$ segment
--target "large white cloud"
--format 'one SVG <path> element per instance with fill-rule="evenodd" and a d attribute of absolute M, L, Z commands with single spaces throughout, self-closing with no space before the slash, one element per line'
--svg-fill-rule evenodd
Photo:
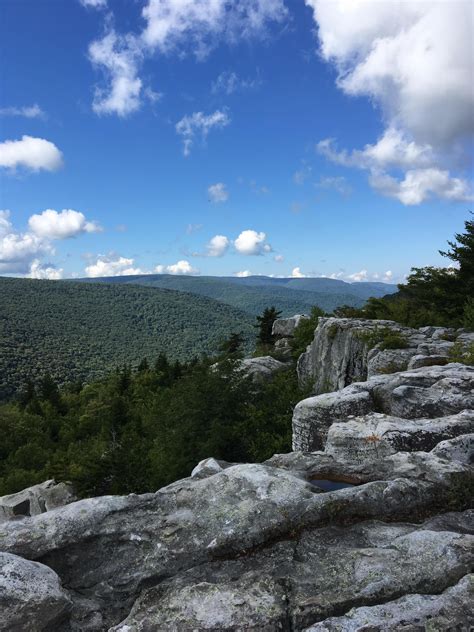
<path fill-rule="evenodd" d="M 35 171 L 43 170 L 50 171 L 54 171 L 60 168 L 63 164 L 62 152 L 51 142 L 44 139 L 25 135 L 19 140 L 6 140 L 0 144 L 0 167 L 8 168 L 13 170 L 19 167 L 23 167 Z"/>
<path fill-rule="evenodd" d="M 180 260 L 174 264 L 168 265 L 157 265 L 154 271 L 160 274 L 185 275 L 194 275 L 199 274 L 199 270 L 195 268 L 191 265 L 189 261 L 185 260 Z"/>
<path fill-rule="evenodd" d="M 342 0 L 305 0 L 306 4 L 313 8 L 322 56 L 337 68 L 339 87 L 349 95 L 368 96 L 379 106 L 388 128 L 375 145 L 367 145 L 363 150 L 337 152 L 327 138 L 318 148 L 330 159 L 346 166 L 356 166 L 370 170 L 372 183 L 379 183 L 382 177 L 394 178 L 388 171 L 395 168 L 408 172 L 398 182 L 399 188 L 427 179 L 427 172 L 414 170 L 438 170 L 437 185 L 424 187 L 426 195 L 396 195 L 403 203 L 420 203 L 430 194 L 454 200 L 464 200 L 470 197 L 465 180 L 451 176 L 449 169 L 456 170 L 465 140 L 474 133 L 474 90 L 474 57 L 472 53 L 472 4 L 470 0 L 445 1 L 427 0 L 416 2 L 358 0 L 353 2 Z"/>
<path fill-rule="evenodd" d="M 14 273 L 23 274 L 27 273 L 33 260 L 44 255 L 54 253 L 50 244 L 36 235 L 29 233 L 22 233 L 15 230 L 10 220 L 10 213 L 7 209 L 0 211 L 0 273 Z"/>
<path fill-rule="evenodd" d="M 196 136 L 206 139 L 211 129 L 221 129 L 231 123 L 230 118 L 226 111 L 220 110 L 207 115 L 202 112 L 195 112 L 191 115 L 184 116 L 176 125 L 176 132 L 183 138 L 183 152 L 186 157 L 190 155 L 192 145 Z"/>
<path fill-rule="evenodd" d="M 272 251 L 271 247 L 266 240 L 266 232 L 258 232 L 254 230 L 243 230 L 234 242 L 234 247 L 239 254 L 248 255 L 261 255 Z"/>
<path fill-rule="evenodd" d="M 99 255 L 95 263 L 92 263 L 85 268 L 86 276 L 91 277 L 125 276 L 134 275 L 147 274 L 147 272 L 139 268 L 134 266 L 134 259 L 116 255 Z"/>
<path fill-rule="evenodd" d="M 207 252 L 207 256 L 214 257 L 222 257 L 227 251 L 230 244 L 228 237 L 221 235 L 216 235 L 211 238 L 206 247 Z"/>
<path fill-rule="evenodd" d="M 229 194 L 224 183 L 216 183 L 208 187 L 208 192 L 209 200 L 214 203 L 221 203 L 227 201 L 229 197 Z"/>
<path fill-rule="evenodd" d="M 65 209 L 60 212 L 52 209 L 48 209 L 39 214 L 35 214 L 30 217 L 28 223 L 29 227 L 32 232 L 40 237 L 51 239 L 65 239 L 78 236 L 79 234 L 86 233 L 100 232 L 101 228 L 96 222 L 87 221 L 83 213 L 70 209 Z"/>

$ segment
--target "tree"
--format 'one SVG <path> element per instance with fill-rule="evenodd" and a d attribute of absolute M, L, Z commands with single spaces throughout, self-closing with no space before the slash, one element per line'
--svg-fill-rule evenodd
<path fill-rule="evenodd" d="M 257 344 L 265 347 L 269 346 L 273 346 L 275 340 L 272 331 L 274 322 L 280 317 L 282 311 L 278 311 L 273 305 L 271 308 L 266 308 L 261 316 L 257 316 L 257 323 L 254 327 L 258 328 L 257 340 Z"/>
<path fill-rule="evenodd" d="M 450 246 L 450 250 L 444 251 L 439 251 L 441 255 L 448 258 L 455 263 L 458 267 L 456 274 L 465 294 L 470 297 L 474 296 L 474 220 L 465 220 L 465 233 L 461 233 L 455 234 L 455 241 L 448 241 L 448 245 Z"/>
<path fill-rule="evenodd" d="M 241 348 L 244 342 L 244 338 L 242 332 L 238 333 L 233 332 L 228 339 L 224 340 L 219 347 L 219 351 L 223 357 L 227 357 L 236 358 L 241 356 Z"/>

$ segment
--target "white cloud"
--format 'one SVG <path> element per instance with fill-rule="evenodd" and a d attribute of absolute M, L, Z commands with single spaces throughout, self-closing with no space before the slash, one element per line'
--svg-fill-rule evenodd
<path fill-rule="evenodd" d="M 226 111 L 217 110 L 211 114 L 206 115 L 202 112 L 195 112 L 191 115 L 184 116 L 176 125 L 176 132 L 183 138 L 183 152 L 186 157 L 190 155 L 191 148 L 193 144 L 196 134 L 205 140 L 211 129 L 221 129 L 229 125 L 231 121 Z"/>
<path fill-rule="evenodd" d="M 48 253 L 52 254 L 53 250 L 48 242 L 33 234 L 16 232 L 10 220 L 10 211 L 4 210 L 0 212 L 0 272 L 5 273 L 27 273 L 33 260 L 38 257 Z"/>
<path fill-rule="evenodd" d="M 292 278 L 306 278 L 307 274 L 306 276 L 301 270 L 300 267 L 296 267 L 292 270 L 291 277 Z"/>
<path fill-rule="evenodd" d="M 63 278 L 63 269 L 54 267 L 56 266 L 45 264 L 47 265 L 42 264 L 38 259 L 34 259 L 31 264 L 28 276 L 34 279 L 39 279 L 58 280 Z"/>
<path fill-rule="evenodd" d="M 367 281 L 368 279 L 368 270 L 364 269 L 360 271 L 347 276 L 348 279 L 355 282 Z"/>
<path fill-rule="evenodd" d="M 54 171 L 60 168 L 63 164 L 62 154 L 56 146 L 51 142 L 44 139 L 24 135 L 21 140 L 8 140 L 0 143 L 0 167 L 2 167 L 14 170 L 18 167 L 24 167 L 33 171 L 45 170 L 48 171 Z"/>
<path fill-rule="evenodd" d="M 222 93 L 228 95 L 245 90 L 254 88 L 260 85 L 261 81 L 258 79 L 244 79 L 240 77 L 234 72 L 228 71 L 223 71 L 211 85 L 211 92 L 214 94 Z"/>
<path fill-rule="evenodd" d="M 212 257 L 222 257 L 227 251 L 230 244 L 229 240 L 226 236 L 222 235 L 215 235 L 209 242 L 206 246 L 207 256 Z"/>
<path fill-rule="evenodd" d="M 407 186 L 412 189 L 410 179 L 425 180 L 428 175 L 422 171 L 409 175 L 413 170 L 435 170 L 444 174 L 443 178 L 436 176 L 437 186 L 427 188 L 433 195 L 463 202 L 466 198 L 467 183 L 461 178 L 452 177 L 447 169 L 456 169 L 466 139 L 474 133 L 474 92 L 472 88 L 474 73 L 474 58 L 472 54 L 472 3 L 468 0 L 453 2 L 430 0 L 419 2 L 376 2 L 365 0 L 350 3 L 343 0 L 304 0 L 314 11 L 322 56 L 336 67 L 339 87 L 349 95 L 366 95 L 379 107 L 388 128 L 375 145 L 366 145 L 363 150 L 338 152 L 329 138 L 318 145 L 319 151 L 338 164 L 369 169 L 376 183 L 385 177 L 392 178 L 389 169 L 400 169 L 406 172 Z M 417 204 L 427 198 L 424 194 L 404 195 L 402 191 L 397 197 L 402 203 Z M 387 190 L 397 187 L 392 184 Z"/>
<path fill-rule="evenodd" d="M 229 197 L 229 194 L 224 183 L 216 183 L 208 187 L 208 195 L 210 200 L 214 203 L 221 203 L 227 201 Z"/>
<path fill-rule="evenodd" d="M 85 268 L 86 275 L 89 277 L 125 276 L 147 274 L 148 272 L 134 266 L 134 259 L 115 255 L 99 255 L 96 261 Z"/>
<path fill-rule="evenodd" d="M 10 107 L 0 108 L 0 116 L 16 116 L 28 118 L 42 118 L 46 115 L 37 104 L 32 105 L 34 106 Z"/>
<path fill-rule="evenodd" d="M 139 109 L 141 104 L 140 99 L 142 87 L 142 80 L 137 76 L 142 57 L 141 44 L 133 34 L 121 36 L 112 29 L 100 40 L 93 41 L 89 48 L 89 56 L 92 64 L 103 70 L 108 85 L 106 89 L 102 88 L 96 88 L 92 108 L 98 114 L 115 114 L 124 117 Z"/>
<path fill-rule="evenodd" d="M 451 177 L 448 171 L 444 171 L 436 168 L 406 170 L 403 179 L 399 180 L 383 172 L 372 172 L 369 182 L 373 188 L 387 196 L 397 198 L 403 205 L 417 205 L 433 196 L 452 201 L 470 201 L 474 199 L 473 194 L 467 182 L 463 179 Z"/>
<path fill-rule="evenodd" d="M 280 263 L 284 261 L 284 256 L 280 254 L 278 254 L 274 256 L 274 261 Z"/>
<path fill-rule="evenodd" d="M 203 228 L 203 224 L 191 224 L 191 223 L 187 225 L 186 230 L 186 234 L 188 234 L 189 235 L 199 231 Z"/>
<path fill-rule="evenodd" d="M 392 282 L 393 278 L 393 272 L 390 270 L 389 270 L 385 272 L 383 277 L 383 281 L 388 283 Z"/>
<path fill-rule="evenodd" d="M 106 8 L 107 6 L 107 0 L 79 0 L 82 5 L 87 8 Z"/>
<path fill-rule="evenodd" d="M 244 278 L 251 276 L 252 276 L 252 274 L 250 270 L 244 270 L 242 271 L 236 272 L 234 275 L 235 277 Z"/>
<path fill-rule="evenodd" d="M 293 176 L 293 182 L 298 185 L 303 185 L 312 175 L 312 167 L 308 165 L 303 165 L 300 169 L 295 172 Z"/>
<path fill-rule="evenodd" d="M 196 57 L 203 59 L 222 40 L 232 43 L 239 39 L 245 39 L 264 34 L 269 22 L 282 22 L 288 14 L 283 0 L 149 0 L 142 13 L 147 23 L 143 36 L 145 43 L 153 48 L 157 48 L 164 53 L 168 53 L 184 43 L 191 48 Z"/>
<path fill-rule="evenodd" d="M 181 260 L 176 263 L 167 266 L 163 265 L 157 265 L 154 271 L 160 274 L 185 275 L 195 275 L 199 274 L 199 269 L 193 268 L 189 261 L 185 260 Z"/>
<path fill-rule="evenodd" d="M 243 230 L 234 242 L 234 246 L 239 254 L 248 255 L 261 255 L 272 251 L 271 246 L 266 241 L 266 233 L 262 232 L 257 232 L 253 230 Z"/>
<path fill-rule="evenodd" d="M 65 239 L 73 237 L 83 233 L 101 232 L 100 226 L 96 222 L 87 221 L 83 213 L 69 209 L 65 209 L 60 212 L 52 209 L 48 209 L 39 214 L 35 214 L 30 217 L 28 223 L 30 230 L 39 237 L 50 239 Z"/>

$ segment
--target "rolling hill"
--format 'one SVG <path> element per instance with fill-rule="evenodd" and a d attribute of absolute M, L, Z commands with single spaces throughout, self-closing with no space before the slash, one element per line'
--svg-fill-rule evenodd
<path fill-rule="evenodd" d="M 260 276 L 240 277 L 223 277 L 156 275 L 144 275 L 82 279 L 81 282 L 98 282 L 164 288 L 188 292 L 209 297 L 245 311 L 253 315 L 260 314 L 264 308 L 273 305 L 282 311 L 283 317 L 299 313 L 309 312 L 312 306 L 317 305 L 329 313 L 342 304 L 360 308 L 370 296 L 378 297 L 397 291 L 397 286 L 381 283 L 347 283 L 343 281 L 324 278 L 279 278 Z"/>
<path fill-rule="evenodd" d="M 28 378 L 35 379 L 48 371 L 58 382 L 74 380 L 89 380 L 100 377 L 112 368 L 128 363 L 135 364 L 145 357 L 152 361 L 163 351 L 172 359 L 189 359 L 202 353 L 214 353 L 221 341 L 234 331 L 242 331 L 249 341 L 254 338 L 253 318 L 249 314 L 204 296 L 138 285 L 106 284 L 101 283 L 89 284 L 71 282 L 5 278 L 0 278 L 0 399 L 12 395 Z"/>

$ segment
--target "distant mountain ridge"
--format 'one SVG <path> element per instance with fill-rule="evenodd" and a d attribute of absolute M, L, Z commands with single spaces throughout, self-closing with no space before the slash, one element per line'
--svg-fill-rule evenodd
<path fill-rule="evenodd" d="M 378 282 L 368 282 L 348 283 L 340 280 L 324 278 L 282 278 L 262 276 L 236 277 L 157 275 L 153 274 L 112 277 L 104 277 L 89 279 L 80 279 L 80 282 L 142 285 L 151 287 L 171 289 L 209 297 L 245 311 L 253 315 L 260 314 L 264 308 L 273 305 L 282 311 L 282 316 L 290 316 L 295 313 L 308 312 L 314 304 L 329 312 L 342 305 L 361 307 L 370 296 L 380 297 L 397 291 L 397 286 Z"/>

